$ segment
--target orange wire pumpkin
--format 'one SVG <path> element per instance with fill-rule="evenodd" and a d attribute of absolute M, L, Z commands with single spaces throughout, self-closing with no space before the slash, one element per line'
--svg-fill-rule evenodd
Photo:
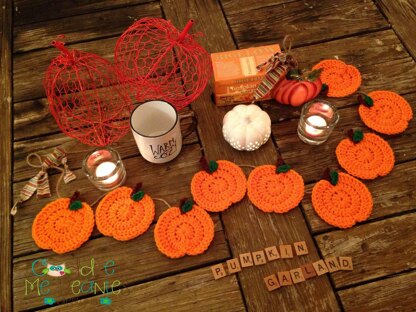
<path fill-rule="evenodd" d="M 150 226 L 154 218 L 155 212 L 155 206 L 151 197 L 141 192 L 137 186 L 135 190 L 128 187 L 119 187 L 106 195 L 99 204 L 96 211 L 96 221 L 98 230 L 104 235 L 113 237 L 117 240 L 124 241 L 132 239 L 146 232 Z"/>
<path fill-rule="evenodd" d="M 188 255 L 197 255 L 202 253 L 207 250 L 214 237 L 214 224 L 211 218 L 207 212 L 193 203 L 190 199 L 178 207 L 172 207 L 166 210 L 158 219 L 154 232 L 156 245 L 160 252 L 170 258 L 179 258 Z"/>
<path fill-rule="evenodd" d="M 372 195 L 366 186 L 359 180 L 347 174 L 343 173 L 331 172 L 329 180 L 321 180 L 314 185 L 312 192 L 312 201 L 313 207 L 319 217 L 329 224 L 341 228 L 347 228 L 352 227 L 355 223 L 367 220 L 372 212 L 373 204 Z"/>
<path fill-rule="evenodd" d="M 94 224 L 94 214 L 90 206 L 85 203 L 77 202 L 78 206 L 75 208 L 70 208 L 70 198 L 59 198 L 45 206 L 36 216 L 32 228 L 32 236 L 36 244 L 43 249 L 50 249 L 57 253 L 61 254 L 78 249 L 82 244 L 88 240 L 93 230 Z"/>
<path fill-rule="evenodd" d="M 193 176 L 191 183 L 191 192 L 196 203 L 202 208 L 211 212 L 218 212 L 223 211 L 228 208 L 233 204 L 241 200 L 244 196 L 246 192 L 246 178 L 241 168 L 233 163 L 225 160 L 214 161 L 210 161 L 209 165 L 205 164 L 204 158 L 200 161 L 205 170 L 200 171 Z"/>

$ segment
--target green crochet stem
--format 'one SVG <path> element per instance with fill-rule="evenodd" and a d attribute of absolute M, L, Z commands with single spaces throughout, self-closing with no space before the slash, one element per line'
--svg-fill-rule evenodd
<path fill-rule="evenodd" d="M 283 160 L 279 154 L 278 159 L 276 165 L 276 173 L 284 173 L 288 172 L 291 168 L 290 165 L 286 164 Z"/>
<path fill-rule="evenodd" d="M 350 129 L 348 132 L 348 135 L 351 140 L 355 143 L 358 143 L 362 141 L 364 137 L 363 131 L 359 129 L 353 130 L 354 129 Z"/>
<path fill-rule="evenodd" d="M 82 203 L 79 199 L 80 197 L 80 193 L 81 192 L 77 191 L 71 196 L 69 204 L 69 210 L 74 211 L 76 211 L 82 208 Z"/>
<path fill-rule="evenodd" d="M 333 186 L 337 185 L 339 179 L 339 175 L 337 171 L 335 170 L 330 170 L 329 168 L 325 171 L 324 175 L 324 179 L 328 180 Z"/>
<path fill-rule="evenodd" d="M 132 200 L 137 202 L 141 200 L 144 197 L 145 193 L 141 190 L 142 186 L 142 183 L 140 182 L 138 183 L 137 183 L 131 194 L 132 194 L 131 197 Z"/>
<path fill-rule="evenodd" d="M 218 164 L 216 161 L 212 160 L 208 163 L 205 157 L 201 157 L 200 162 L 200 164 L 203 170 L 210 174 L 214 173 L 218 168 Z"/>
<path fill-rule="evenodd" d="M 180 205 L 180 209 L 183 214 L 188 212 L 192 210 L 194 203 L 192 199 L 182 199 Z"/>
<path fill-rule="evenodd" d="M 358 99 L 358 103 L 364 105 L 368 107 L 372 107 L 374 104 L 374 102 L 372 98 L 366 94 L 364 93 L 360 93 L 357 98 Z"/>

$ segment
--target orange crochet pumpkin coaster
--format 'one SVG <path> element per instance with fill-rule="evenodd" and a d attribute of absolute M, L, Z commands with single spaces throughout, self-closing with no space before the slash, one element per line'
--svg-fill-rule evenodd
<path fill-rule="evenodd" d="M 147 231 L 153 221 L 155 214 L 155 206 L 152 198 L 140 191 L 141 183 L 134 189 L 127 187 L 120 187 L 108 193 L 100 202 L 96 211 L 96 221 L 98 230 L 104 235 L 113 237 L 117 240 L 122 241 L 133 239 Z"/>
<path fill-rule="evenodd" d="M 360 117 L 366 126 L 380 133 L 391 135 L 400 133 L 406 130 L 409 122 L 413 117 L 412 109 L 409 103 L 402 97 L 394 92 L 386 91 L 375 91 L 368 94 L 369 95 L 359 96 L 359 101 L 360 105 L 358 110 Z"/>
<path fill-rule="evenodd" d="M 187 200 L 178 207 L 172 207 L 163 212 L 159 218 L 155 227 L 154 233 L 156 245 L 160 252 L 170 258 L 179 258 L 188 255 L 197 255 L 206 251 L 214 238 L 214 224 L 210 216 L 206 211 L 194 204 L 192 200 Z"/>
<path fill-rule="evenodd" d="M 196 203 L 202 208 L 211 212 L 216 212 L 223 211 L 228 208 L 233 204 L 241 200 L 244 196 L 246 192 L 246 178 L 241 168 L 233 163 L 225 160 L 210 161 L 209 166 L 203 158 L 201 160 L 201 164 L 205 170 L 200 171 L 193 176 L 191 183 L 191 192 Z"/>
<path fill-rule="evenodd" d="M 361 84 L 362 79 L 359 70 L 355 67 L 338 60 L 323 60 L 314 66 L 312 70 L 322 69 L 320 77 L 321 81 L 328 86 L 328 91 L 327 95 L 330 97 L 344 97 L 352 94 L 357 91 Z"/>
<path fill-rule="evenodd" d="M 250 201 L 259 209 L 265 212 L 285 213 L 294 208 L 300 203 L 304 195 L 304 182 L 302 176 L 285 164 L 281 162 L 278 166 L 270 165 L 265 165 L 257 167 L 250 173 L 247 183 L 247 191 Z"/>
<path fill-rule="evenodd" d="M 376 134 L 368 133 L 363 134 L 360 130 L 349 132 L 350 137 L 342 140 L 338 145 L 336 149 L 336 155 L 339 163 L 349 174 L 362 179 L 373 179 L 379 176 L 385 176 L 393 169 L 395 160 L 393 151 L 388 143 Z"/>
<path fill-rule="evenodd" d="M 88 240 L 93 230 L 94 224 L 94 215 L 93 211 L 89 205 L 83 202 L 77 201 L 71 204 L 69 198 L 59 198 L 45 206 L 36 216 L 32 226 L 32 236 L 37 246 L 43 249 L 50 249 L 59 254 L 64 253 L 78 249 L 82 244 Z"/>
<path fill-rule="evenodd" d="M 345 173 L 338 173 L 335 171 L 331 171 L 327 180 L 321 180 L 314 185 L 312 192 L 312 205 L 319 217 L 329 224 L 341 228 L 347 228 L 351 227 L 357 222 L 361 222 L 367 220 L 372 212 L 373 204 L 372 195 L 364 183 L 353 177 Z"/>

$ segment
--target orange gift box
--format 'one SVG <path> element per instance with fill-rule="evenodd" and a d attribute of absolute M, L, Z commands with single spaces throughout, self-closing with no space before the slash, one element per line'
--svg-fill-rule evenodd
<path fill-rule="evenodd" d="M 217 106 L 221 106 L 252 102 L 254 92 L 264 77 L 266 72 L 265 70 L 258 71 L 256 66 L 266 61 L 274 54 L 281 51 L 279 44 L 270 45 L 231 51 L 215 53 L 211 54 L 214 76 L 214 86 L 215 102 Z M 272 98 L 269 94 L 265 96 L 264 100 Z"/>

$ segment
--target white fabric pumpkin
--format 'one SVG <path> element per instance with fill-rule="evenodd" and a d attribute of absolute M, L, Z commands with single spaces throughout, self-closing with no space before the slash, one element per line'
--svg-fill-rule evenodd
<path fill-rule="evenodd" d="M 234 148 L 241 151 L 255 151 L 269 139 L 271 132 L 271 120 L 268 114 L 260 109 L 257 105 L 249 104 L 251 105 L 238 105 L 236 106 L 224 116 L 223 123 L 223 135 L 226 141 Z"/>

